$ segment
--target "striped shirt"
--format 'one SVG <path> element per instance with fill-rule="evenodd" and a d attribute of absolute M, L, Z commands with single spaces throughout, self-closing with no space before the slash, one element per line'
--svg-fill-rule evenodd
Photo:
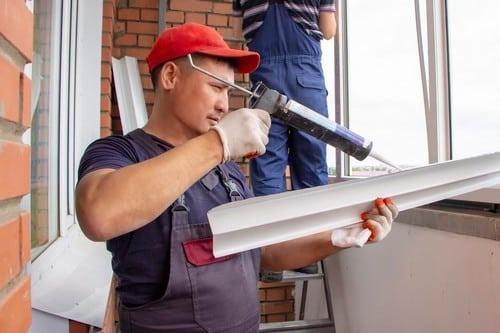
<path fill-rule="evenodd" d="M 302 27 L 306 33 L 318 40 L 323 39 L 323 35 L 320 30 L 318 24 L 318 20 L 320 11 L 326 11 L 335 12 L 335 7 L 334 0 L 284 0 L 284 5 L 287 9 L 292 19 Z M 233 0 L 233 15 L 237 17 L 243 17 L 242 31 L 247 43 L 251 41 L 258 29 L 263 23 L 269 4 L 269 0 Z"/>

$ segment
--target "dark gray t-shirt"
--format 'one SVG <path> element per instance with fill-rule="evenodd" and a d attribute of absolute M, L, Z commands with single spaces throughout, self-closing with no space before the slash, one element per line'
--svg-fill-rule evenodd
<path fill-rule="evenodd" d="M 156 219 L 142 228 L 107 241 L 107 248 L 112 254 L 112 264 L 114 272 L 118 275 L 119 284 L 117 289 L 121 300 L 124 304 L 131 306 L 141 305 L 161 297 L 167 285 L 170 265 L 169 261 L 171 213 L 169 208 Z M 146 160 L 172 148 L 170 144 L 139 129 L 132 134 L 128 134 L 124 136 L 111 136 L 96 140 L 87 148 L 81 160 L 78 173 L 79 180 L 87 174 L 93 171 L 104 168 L 119 169 Z M 219 169 L 214 168 L 204 177 L 191 186 L 185 193 L 185 203 L 189 210 L 189 224 L 208 223 L 207 212 L 212 208 L 230 202 L 229 194 L 221 181 Z M 246 184 L 245 178 L 238 165 L 232 161 L 221 165 L 234 182 L 243 198 L 253 197 L 252 193 Z"/>

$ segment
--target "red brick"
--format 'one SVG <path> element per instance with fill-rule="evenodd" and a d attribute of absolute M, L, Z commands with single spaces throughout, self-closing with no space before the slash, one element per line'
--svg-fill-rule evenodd
<path fill-rule="evenodd" d="M 152 84 L 151 80 L 149 76 L 143 77 L 145 76 L 141 76 L 142 87 L 143 86 L 145 88 L 152 88 Z"/>
<path fill-rule="evenodd" d="M 101 95 L 104 96 L 109 96 L 112 94 L 111 87 L 111 80 L 105 76 L 103 76 L 101 80 Z M 101 67 L 104 68 L 104 66 Z"/>
<path fill-rule="evenodd" d="M 101 75 L 102 81 L 101 81 L 104 85 L 104 81 L 104 80 L 108 80 L 105 83 L 107 83 L 108 85 L 108 87 L 103 86 L 101 92 L 102 93 L 106 94 L 110 94 L 111 92 L 110 88 L 109 83 L 112 76 L 112 68 L 110 63 L 102 63 L 101 66 Z"/>
<path fill-rule="evenodd" d="M 228 17 L 225 15 L 208 14 L 207 17 L 207 24 L 211 26 L 223 27 L 227 27 L 228 25 Z"/>
<path fill-rule="evenodd" d="M 112 49 L 112 56 L 116 58 L 120 58 L 124 56 L 125 55 L 122 49 L 117 47 Z"/>
<path fill-rule="evenodd" d="M 103 4 L 103 18 L 114 18 L 115 14 L 114 13 L 115 7 L 112 3 L 108 1 L 104 1 Z"/>
<path fill-rule="evenodd" d="M 27 332 L 32 323 L 31 307 L 30 276 L 25 276 L 17 282 L 11 290 L 9 290 L 5 297 L 0 298 L 0 325 L 2 332 Z"/>
<path fill-rule="evenodd" d="M 113 32 L 114 23 L 114 19 L 112 18 L 110 18 L 104 17 L 102 21 L 102 32 L 105 33 L 109 33 Z"/>
<path fill-rule="evenodd" d="M 259 289 L 259 297 L 260 301 L 265 301 L 266 297 L 266 290 L 262 289 Z"/>
<path fill-rule="evenodd" d="M 145 47 L 149 48 L 154 44 L 155 38 L 154 36 L 146 35 L 139 35 L 138 38 L 137 46 L 141 47 Z M 146 67 L 147 69 L 147 66 Z"/>
<path fill-rule="evenodd" d="M 152 104 L 154 99 L 154 92 L 152 90 L 148 90 L 144 92 L 144 97 L 147 105 L 148 104 Z M 150 85 L 152 85 L 151 82 Z"/>
<path fill-rule="evenodd" d="M 265 302 L 261 303 L 261 313 L 266 315 L 271 314 L 287 313 L 295 311 L 294 310 L 294 301 L 292 300 L 293 301 L 271 302 Z"/>
<path fill-rule="evenodd" d="M 101 127 L 106 128 L 111 128 L 111 121 L 110 112 L 108 111 L 106 112 L 101 112 L 100 119 L 100 121 Z"/>
<path fill-rule="evenodd" d="M 30 146 L 7 141 L 0 141 L 0 200 L 17 197 L 27 194 L 30 190 Z"/>
<path fill-rule="evenodd" d="M 128 33 L 121 36 L 115 38 L 115 45 L 119 47 L 120 46 L 135 46 L 138 44 L 137 41 L 137 34 L 132 34 Z"/>
<path fill-rule="evenodd" d="M 100 109 L 103 110 L 110 110 L 111 108 L 111 102 L 109 98 L 104 96 L 102 96 L 100 102 Z"/>
<path fill-rule="evenodd" d="M 5 223 L 0 224 L 0 245 L 0 288 L 2 288 L 19 273 L 21 268 L 20 261 L 20 218 L 16 218 Z"/>
<path fill-rule="evenodd" d="M 20 111 L 19 96 L 20 98 L 20 71 L 6 59 L 0 55 L 0 73 L 2 73 L 2 77 L 0 80 L 0 117 L 13 122 L 18 122 L 20 117 L 19 115 Z"/>
<path fill-rule="evenodd" d="M 111 48 L 113 45 L 112 37 L 110 33 L 103 33 L 102 35 L 102 39 L 101 46 L 105 48 Z"/>
<path fill-rule="evenodd" d="M 100 137 L 103 138 L 109 136 L 113 134 L 111 130 L 108 128 L 101 128 L 100 131 Z"/>
<path fill-rule="evenodd" d="M 293 282 L 259 282 L 259 288 L 267 288 L 284 287 L 295 286 L 295 283 Z"/>
<path fill-rule="evenodd" d="M 213 13 L 231 15 L 232 13 L 232 2 L 228 2 L 222 3 L 218 2 L 214 2 L 213 5 Z"/>
<path fill-rule="evenodd" d="M 193 22 L 201 24 L 206 24 L 206 14 L 204 13 L 187 13 L 186 12 L 185 17 L 186 22 Z"/>
<path fill-rule="evenodd" d="M 138 63 L 139 69 L 139 73 L 140 71 L 141 76 L 150 76 L 149 69 L 147 63 L 144 61 L 139 61 Z"/>
<path fill-rule="evenodd" d="M 141 21 L 145 21 L 158 22 L 158 10 L 156 10 L 142 9 L 140 13 L 140 19 Z M 165 15 L 161 16 L 164 17 L 164 16 Z"/>
<path fill-rule="evenodd" d="M 26 265 L 30 259 L 31 241 L 30 218 L 30 214 L 27 212 L 23 212 L 20 216 L 20 231 L 21 251 L 20 256 L 21 262 L 21 266 Z"/>
<path fill-rule="evenodd" d="M 173 23 L 184 23 L 185 21 L 185 13 L 181 11 L 168 10 L 165 17 L 166 22 Z"/>
<path fill-rule="evenodd" d="M 266 300 L 269 301 L 274 301 L 285 300 L 286 298 L 286 289 L 284 288 L 271 288 L 266 290 Z"/>
<path fill-rule="evenodd" d="M 123 33 L 125 33 L 126 29 L 126 23 L 124 22 L 118 21 L 116 22 L 115 22 L 113 27 L 113 31 L 115 35 L 119 35 Z"/>
<path fill-rule="evenodd" d="M 118 15 L 117 15 L 119 20 L 139 20 L 140 18 L 140 11 L 139 9 L 127 8 L 123 8 L 118 10 Z"/>
<path fill-rule="evenodd" d="M 101 51 L 101 55 L 102 59 L 111 59 L 112 57 L 112 53 L 111 49 L 107 48 L 102 48 Z"/>
<path fill-rule="evenodd" d="M 126 29 L 127 33 L 147 34 L 156 35 L 157 33 L 157 24 L 155 23 L 141 22 L 133 22 L 131 21 L 126 23 Z"/>
<path fill-rule="evenodd" d="M 133 47 L 135 48 L 127 48 L 126 53 L 128 56 L 135 57 L 140 60 L 142 60 L 146 59 L 146 58 L 149 53 L 150 49 L 148 48 L 137 48 Z"/>
<path fill-rule="evenodd" d="M 228 37 L 232 37 L 233 35 L 233 29 L 230 27 L 225 28 L 221 27 L 217 27 L 217 30 L 219 33 L 223 38 Z"/>
<path fill-rule="evenodd" d="M 210 12 L 212 8 L 212 1 L 189 0 L 173 0 L 169 1 L 169 9 L 172 10 L 177 10 L 189 12 Z"/>
<path fill-rule="evenodd" d="M 271 315 L 267 315 L 267 323 L 271 323 L 282 322 L 287 321 L 287 314 L 273 314 Z"/>
<path fill-rule="evenodd" d="M 155 9 L 153 8 L 158 8 L 158 2 L 154 0 L 130 0 L 129 2 L 129 6 L 135 8 L 150 8 Z"/>
<path fill-rule="evenodd" d="M 31 62 L 32 58 L 33 36 L 34 29 L 33 26 L 33 15 L 23 1 L 18 0 L 16 1 L 0 1 L 0 34 L 17 49 L 27 62 Z"/>

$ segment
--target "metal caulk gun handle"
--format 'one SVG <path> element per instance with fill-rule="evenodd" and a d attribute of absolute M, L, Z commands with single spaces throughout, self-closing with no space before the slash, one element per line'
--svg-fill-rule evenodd
<path fill-rule="evenodd" d="M 254 96 L 250 101 L 251 108 L 259 108 L 267 111 L 272 116 L 281 120 L 291 126 L 309 134 L 314 137 L 322 141 L 339 149 L 345 153 L 361 161 L 370 155 L 373 143 L 348 129 L 332 121 L 326 117 L 308 108 L 293 100 L 289 100 L 286 96 L 281 94 L 275 90 L 267 88 L 263 83 L 259 82 L 254 89 Z"/>

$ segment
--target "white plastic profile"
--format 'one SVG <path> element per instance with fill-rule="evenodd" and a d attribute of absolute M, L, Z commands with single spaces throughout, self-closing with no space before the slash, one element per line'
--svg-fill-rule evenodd
<path fill-rule="evenodd" d="M 113 75 L 123 133 L 125 134 L 137 128 L 143 127 L 147 121 L 147 113 L 137 59 L 133 57 L 126 56 L 120 59 L 112 57 L 112 65 Z"/>
<path fill-rule="evenodd" d="M 213 233 L 214 249 L 214 256 L 218 257 L 330 230 L 360 222 L 362 212 L 372 209 L 376 197 L 391 197 L 396 206 L 402 211 L 487 187 L 500 184 L 500 152 L 469 158 L 432 164 L 428 166 L 405 170 L 397 173 L 294 191 L 243 200 L 222 205 L 209 211 L 208 218 Z"/>

